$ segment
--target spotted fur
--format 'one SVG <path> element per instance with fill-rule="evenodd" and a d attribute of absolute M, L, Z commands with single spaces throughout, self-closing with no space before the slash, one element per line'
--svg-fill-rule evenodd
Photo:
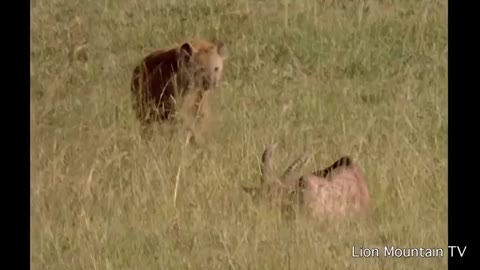
<path fill-rule="evenodd" d="M 184 43 L 180 46 L 164 49 L 160 49 L 147 55 L 134 69 L 132 76 L 131 89 L 134 110 L 138 119 L 144 124 L 172 119 L 176 116 L 179 108 L 184 105 L 193 115 L 202 117 L 209 112 L 208 95 L 209 90 L 218 88 L 223 76 L 223 64 L 228 55 L 227 46 L 221 41 L 210 41 L 202 39 Z"/>

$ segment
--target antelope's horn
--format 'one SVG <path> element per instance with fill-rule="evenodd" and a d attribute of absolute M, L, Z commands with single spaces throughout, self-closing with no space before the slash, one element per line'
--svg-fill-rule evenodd
<path fill-rule="evenodd" d="M 267 146 L 264 151 L 262 155 L 262 165 L 261 169 L 262 177 L 262 184 L 266 183 L 271 180 L 273 176 L 272 165 L 272 160 L 273 154 L 277 146 L 277 143 L 274 143 Z"/>
<path fill-rule="evenodd" d="M 309 151 L 305 152 L 299 157 L 289 166 L 287 168 L 283 174 L 282 175 L 280 179 L 283 182 L 288 182 L 295 178 L 301 177 L 300 176 L 297 171 L 303 167 L 306 164 L 310 157 L 310 153 L 308 152 Z"/>

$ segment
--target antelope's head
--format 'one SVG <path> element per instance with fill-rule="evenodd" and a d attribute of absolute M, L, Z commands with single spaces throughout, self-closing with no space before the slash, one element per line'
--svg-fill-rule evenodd
<path fill-rule="evenodd" d="M 310 155 L 306 152 L 295 160 L 286 168 L 282 174 L 278 175 L 273 172 L 272 165 L 272 157 L 277 145 L 272 144 L 267 146 L 262 155 L 261 173 L 262 177 L 261 184 L 259 187 L 242 188 L 247 192 L 254 196 L 254 198 L 263 197 L 278 202 L 283 206 L 287 206 L 286 210 L 298 203 L 304 204 L 311 213 L 317 217 L 336 216 L 344 216 L 352 212 L 361 212 L 368 208 L 369 200 L 368 188 L 360 169 L 349 156 L 342 156 L 329 166 L 323 169 L 317 171 L 304 174 L 299 172 L 308 160 Z"/>

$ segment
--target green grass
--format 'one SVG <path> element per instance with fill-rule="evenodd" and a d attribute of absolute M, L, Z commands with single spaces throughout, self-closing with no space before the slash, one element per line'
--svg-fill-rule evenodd
<path fill-rule="evenodd" d="M 170 1 L 39 0 L 31 2 L 31 269 L 407 269 L 447 269 L 447 257 L 439 259 L 352 259 L 351 246 L 447 247 L 447 108 L 446 65 L 447 43 L 445 1 L 372 1 L 242 0 L 234 1 L 182 0 Z M 195 37 L 219 37 L 228 44 L 230 53 L 225 69 L 225 85 L 214 101 L 215 119 L 206 145 L 183 147 L 183 136 L 170 137 L 158 132 L 150 143 L 142 142 L 130 103 L 129 82 L 134 65 L 149 51 Z M 341 155 L 348 154 L 358 161 L 367 179 L 372 199 L 372 210 L 368 219 L 336 224 L 321 224 L 300 216 L 292 221 L 282 219 L 279 209 L 256 203 L 240 189 L 240 185 L 258 185 L 260 180 L 259 157 L 266 144 L 275 141 L 280 143 L 274 159 L 278 170 L 306 148 L 316 153 L 308 170 L 328 165 Z M 72 51 L 87 42 L 86 60 L 72 57 Z M 178 194 L 175 207 L 173 201 L 176 177 L 180 163 Z"/>

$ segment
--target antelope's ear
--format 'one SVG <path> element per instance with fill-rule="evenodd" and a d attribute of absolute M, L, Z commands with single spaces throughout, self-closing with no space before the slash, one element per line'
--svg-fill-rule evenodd
<path fill-rule="evenodd" d="M 188 43 L 184 43 L 180 48 L 180 58 L 183 60 L 188 61 L 192 58 L 193 54 L 193 48 L 191 44 L 187 42 Z"/>

